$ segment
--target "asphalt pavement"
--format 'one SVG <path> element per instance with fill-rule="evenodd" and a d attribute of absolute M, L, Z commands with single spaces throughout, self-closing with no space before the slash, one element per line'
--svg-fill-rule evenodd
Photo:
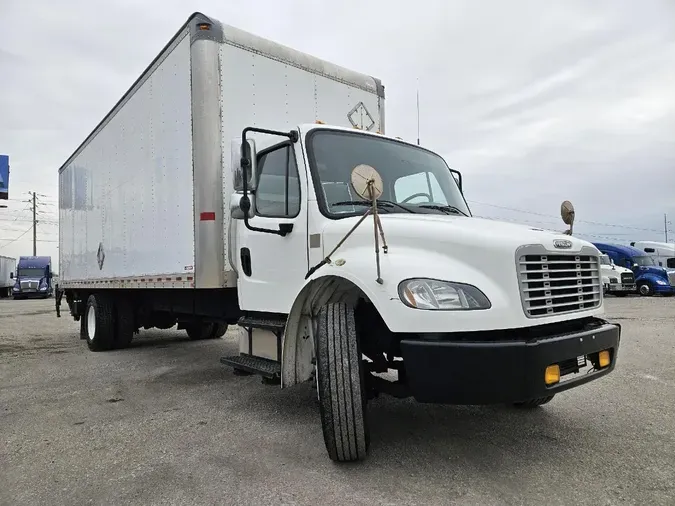
<path fill-rule="evenodd" d="M 622 324 L 623 334 L 617 368 L 607 377 L 557 396 L 549 405 L 527 413 L 508 407 L 465 407 L 421 405 L 413 401 L 381 397 L 370 403 L 371 453 L 364 463 L 337 465 L 328 459 L 323 442 L 315 393 L 309 384 L 285 390 L 262 384 L 258 377 L 237 377 L 218 358 L 237 351 L 233 334 L 216 341 L 189 342 L 182 331 L 142 331 L 129 349 L 104 353 L 90 353 L 67 312 L 58 320 L 53 309 L 54 300 L 0 301 L 0 505 L 160 504 L 305 505 L 530 505 L 609 504 L 675 505 L 675 298 L 607 298 L 607 317 Z"/>

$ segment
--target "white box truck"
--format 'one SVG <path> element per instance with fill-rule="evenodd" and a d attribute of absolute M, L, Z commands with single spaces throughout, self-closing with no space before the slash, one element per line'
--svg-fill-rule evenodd
<path fill-rule="evenodd" d="M 384 135 L 384 88 L 379 81 L 244 32 L 197 13 L 192 16 L 110 112 L 60 168 L 60 277 L 56 312 L 63 296 L 89 347 L 95 351 L 126 347 L 139 328 L 184 328 L 191 339 L 218 338 L 234 323 L 244 330 L 238 355 L 220 359 L 240 374 L 255 373 L 284 388 L 304 382 L 316 382 L 325 444 L 330 458 L 343 462 L 365 458 L 369 445 L 366 402 L 380 392 L 434 403 L 542 405 L 560 392 L 600 378 L 615 369 L 621 328 L 602 319 L 604 313 L 598 249 L 583 240 L 529 227 L 473 218 L 463 196 L 461 175 L 433 151 Z"/>
<path fill-rule="evenodd" d="M 5 256 L 0 256 L 0 298 L 5 297 L 10 297 L 12 294 L 12 289 L 15 284 L 14 275 L 16 264 L 16 260 L 17 259 Z"/>

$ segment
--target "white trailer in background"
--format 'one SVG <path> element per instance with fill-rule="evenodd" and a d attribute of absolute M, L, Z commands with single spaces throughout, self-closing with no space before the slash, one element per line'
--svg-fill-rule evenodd
<path fill-rule="evenodd" d="M 463 404 L 513 403 L 526 408 L 547 403 L 557 393 L 600 378 L 615 368 L 621 327 L 605 322 L 598 250 L 583 240 L 528 227 L 473 218 L 462 194 L 461 176 L 432 151 L 384 135 L 384 88 L 379 81 L 241 31 L 196 12 L 135 83 L 60 169 L 60 285 L 57 291 L 57 311 L 63 295 L 92 351 L 126 347 L 139 328 L 184 328 L 192 339 L 220 337 L 229 324 L 238 324 L 245 332 L 238 355 L 220 359 L 240 373 L 255 373 L 286 388 L 305 381 L 317 382 L 325 445 L 331 458 L 341 462 L 365 458 L 368 446 L 367 401 L 380 392 L 429 402 Z M 376 183 L 379 199 L 374 203 L 361 199 Z M 395 370 L 396 382 L 375 374 Z M 378 213 L 362 223 L 366 209 Z"/>
<path fill-rule="evenodd" d="M 15 284 L 14 277 L 16 262 L 15 258 L 4 256 L 0 256 L 0 297 L 10 297 L 12 294 L 12 288 Z"/>

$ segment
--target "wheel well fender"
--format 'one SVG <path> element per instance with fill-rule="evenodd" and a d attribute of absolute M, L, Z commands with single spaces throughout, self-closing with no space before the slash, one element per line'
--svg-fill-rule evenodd
<path fill-rule="evenodd" d="M 313 372 L 314 349 L 312 319 L 325 304 L 343 302 L 354 307 L 360 298 L 364 298 L 372 302 L 375 307 L 379 311 L 375 298 L 359 285 L 358 281 L 330 274 L 310 279 L 304 286 L 294 301 L 286 323 L 282 347 L 281 368 L 281 387 L 285 388 L 309 380 Z"/>

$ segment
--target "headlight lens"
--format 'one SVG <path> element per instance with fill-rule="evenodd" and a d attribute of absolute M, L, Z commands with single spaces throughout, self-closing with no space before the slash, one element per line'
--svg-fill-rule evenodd
<path fill-rule="evenodd" d="M 491 304 L 487 297 L 477 288 L 468 284 L 421 278 L 404 280 L 399 285 L 399 296 L 403 303 L 412 308 L 432 310 L 462 310 L 489 309 Z"/>

